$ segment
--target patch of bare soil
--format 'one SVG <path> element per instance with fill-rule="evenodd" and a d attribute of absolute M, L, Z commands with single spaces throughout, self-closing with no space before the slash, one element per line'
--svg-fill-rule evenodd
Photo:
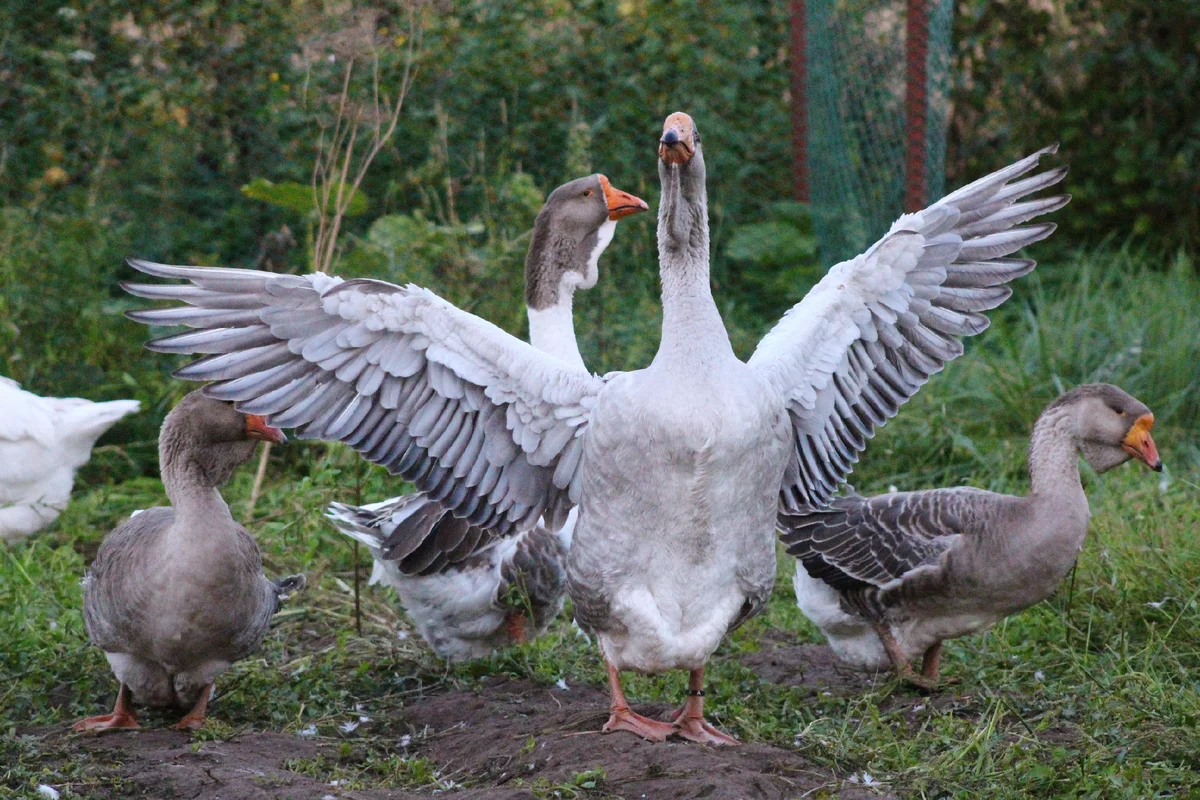
<path fill-rule="evenodd" d="M 286 762 L 296 759 L 315 759 L 325 755 L 336 761 L 337 746 L 285 734 L 264 732 L 239 735 L 228 741 L 193 742 L 189 734 L 164 728 L 76 737 L 67 729 L 49 734 L 46 743 L 65 747 L 75 759 L 84 759 L 85 770 L 96 778 L 97 786 L 88 787 L 88 797 L 221 800 L 408 800 L 429 795 L 389 789 L 341 790 L 325 779 L 289 770 Z M 451 795 L 462 800 L 510 800 L 530 798 L 530 793 L 475 789 Z"/>
<path fill-rule="evenodd" d="M 574 686 L 565 690 L 528 681 L 496 680 L 473 689 L 432 694 L 396 712 L 388 728 L 411 733 L 407 755 L 424 757 L 436 764 L 440 777 L 461 787 L 437 794 L 463 800 L 528 800 L 535 797 L 676 798 L 742 799 L 835 796 L 849 800 L 879 799 L 879 793 L 843 782 L 790 749 L 755 743 L 721 749 L 687 742 L 649 743 L 627 733 L 599 734 L 607 715 L 607 693 L 594 687 Z M 62 759 L 84 759 L 88 797 L 211 800 L 289 799 L 294 800 L 397 800 L 432 796 L 433 790 L 368 789 L 356 790 L 330 785 L 330 776 L 310 765 L 338 762 L 345 744 L 267 732 L 238 734 L 226 741 L 200 741 L 169 728 L 76 737 L 65 727 L 35 734 Z M 663 719 L 670 709 L 665 704 L 635 704 L 638 712 Z"/>
<path fill-rule="evenodd" d="M 827 693 L 836 696 L 851 695 L 872 689 L 881 682 L 888 682 L 889 675 L 863 672 L 849 668 L 837 660 L 832 651 L 827 645 L 808 644 L 794 645 L 765 643 L 760 651 L 742 656 L 742 663 L 753 671 L 763 680 L 780 685 L 810 689 L 812 694 Z"/>
<path fill-rule="evenodd" d="M 607 715 L 608 694 L 592 687 L 553 688 L 527 681 L 496 681 L 471 692 L 456 692 L 433 696 L 403 710 L 404 719 L 412 728 L 414 740 L 422 738 L 419 750 L 460 782 L 509 786 L 518 780 L 551 786 L 570 781 L 583 772 L 602 768 L 605 776 L 596 788 L 605 795 L 627 798 L 794 798 L 824 786 L 842 798 L 879 798 L 878 794 L 848 785 L 840 788 L 828 771 L 817 767 L 793 751 L 763 744 L 718 748 L 685 742 L 649 743 L 629 733 L 599 734 Z M 664 704 L 634 704 L 639 713 L 663 719 L 670 709 Z"/>

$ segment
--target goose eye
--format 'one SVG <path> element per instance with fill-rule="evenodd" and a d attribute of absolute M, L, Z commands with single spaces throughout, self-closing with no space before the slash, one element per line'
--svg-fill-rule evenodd
<path fill-rule="evenodd" d="M 584 191 L 582 196 L 586 198 L 592 196 L 594 192 L 590 189 Z"/>

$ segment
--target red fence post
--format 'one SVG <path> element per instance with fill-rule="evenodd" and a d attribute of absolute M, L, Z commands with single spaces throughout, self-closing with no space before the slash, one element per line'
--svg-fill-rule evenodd
<path fill-rule="evenodd" d="M 927 74 L 929 29 L 926 0 L 907 0 L 906 47 L 905 135 L 906 141 L 905 170 L 905 210 L 910 212 L 922 209 L 927 201 L 927 179 L 926 168 L 927 146 Z"/>
<path fill-rule="evenodd" d="M 806 203 L 810 200 L 808 156 L 807 98 L 806 9 L 804 0 L 791 0 L 790 32 L 791 36 L 791 86 L 790 90 L 792 131 L 793 169 L 793 194 L 795 200 Z"/>

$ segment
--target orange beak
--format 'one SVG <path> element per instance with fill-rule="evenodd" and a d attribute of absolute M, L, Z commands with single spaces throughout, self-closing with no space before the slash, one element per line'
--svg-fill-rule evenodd
<path fill-rule="evenodd" d="M 694 134 L 694 125 L 690 116 L 682 112 L 675 112 L 666 118 L 658 152 L 660 159 L 667 164 L 683 164 L 689 161 L 694 154 L 695 149 Z"/>
<path fill-rule="evenodd" d="M 246 434 L 249 438 L 280 444 L 285 443 L 288 439 L 281 430 L 268 425 L 266 420 L 263 416 L 247 414 L 245 426 Z"/>
<path fill-rule="evenodd" d="M 1123 449 L 1155 471 L 1161 471 L 1163 466 L 1150 432 L 1154 422 L 1154 416 L 1148 413 L 1137 419 L 1125 437 L 1122 443 Z"/>
<path fill-rule="evenodd" d="M 604 175 L 599 175 L 600 180 L 606 201 L 609 213 L 608 219 L 614 221 L 639 212 L 648 210 L 648 203 L 633 195 L 615 188 Z"/>

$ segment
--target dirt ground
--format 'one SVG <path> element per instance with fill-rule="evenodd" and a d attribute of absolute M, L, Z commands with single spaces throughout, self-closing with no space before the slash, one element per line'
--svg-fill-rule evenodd
<path fill-rule="evenodd" d="M 390 734 L 408 731 L 406 755 L 425 757 L 434 763 L 442 780 L 466 787 L 437 793 L 454 798 L 620 797 L 625 798 L 754 798 L 842 797 L 851 800 L 882 797 L 881 793 L 843 782 L 791 750 L 759 743 L 733 748 L 714 748 L 682 742 L 651 744 L 628 734 L 601 735 L 597 732 L 607 716 L 607 693 L 586 685 L 561 689 L 523 680 L 496 680 L 469 691 L 450 691 L 425 697 L 397 712 L 385 725 Z M 392 800 L 432 796 L 433 790 L 353 789 L 331 785 L 328 774 L 321 769 L 295 770 L 297 764 L 353 762 L 358 745 L 278 733 L 244 733 L 223 741 L 194 741 L 185 733 L 161 729 L 78 738 L 65 728 L 41 731 L 47 745 L 71 757 L 87 757 L 109 797 L 186 798 L 193 800 L 241 800 L 251 798 L 290 798 L 294 800 Z M 768 644 L 764 651 L 743 658 L 766 680 L 812 687 L 813 692 L 853 691 L 871 678 L 836 667 L 827 648 L 808 645 L 773 648 Z M 600 768 L 605 776 L 586 789 L 556 793 L 555 786 L 580 782 L 579 774 Z M 660 718 L 670 709 L 660 704 L 636 704 L 637 711 Z"/>

